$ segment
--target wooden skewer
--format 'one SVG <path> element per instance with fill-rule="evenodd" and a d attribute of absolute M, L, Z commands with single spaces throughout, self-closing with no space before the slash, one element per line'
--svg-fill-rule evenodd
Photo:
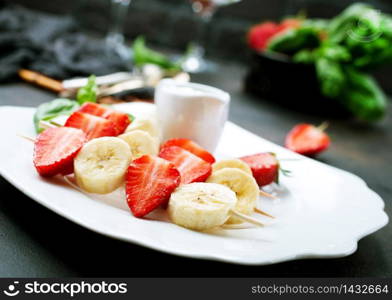
<path fill-rule="evenodd" d="M 235 210 L 231 210 L 230 212 L 237 217 L 247 222 L 257 226 L 262 227 L 264 226 L 264 224 L 258 220 L 249 216 L 243 214 Z M 73 188 L 84 194 L 86 194 L 84 191 L 72 182 L 71 182 L 67 176 L 63 176 L 64 180 Z M 234 228 L 237 226 L 232 227 L 231 225 L 226 225 L 228 224 L 222 226 L 225 228 L 229 229 L 246 229 L 251 227 Z"/>
<path fill-rule="evenodd" d="M 279 161 L 298 161 L 302 160 L 302 158 L 278 158 Z"/>
<path fill-rule="evenodd" d="M 260 190 L 260 195 L 264 196 L 269 198 L 276 199 L 277 197 L 271 194 L 266 192 L 261 189 Z"/>
<path fill-rule="evenodd" d="M 248 216 L 237 211 L 232 209 L 232 210 L 229 211 L 235 216 L 247 222 L 261 227 L 265 226 L 265 224 L 264 224 L 255 218 Z"/>
<path fill-rule="evenodd" d="M 250 229 L 255 227 L 253 226 L 244 226 L 244 224 L 225 224 L 220 227 L 224 229 L 229 229 L 231 230 L 236 229 L 234 230 L 245 229 Z"/>
<path fill-rule="evenodd" d="M 71 181 L 67 176 L 63 176 L 63 178 L 67 184 L 71 186 L 71 187 L 84 194 L 86 195 L 88 194 L 84 191 L 78 186 L 72 182 Z"/>
<path fill-rule="evenodd" d="M 274 219 L 275 217 L 271 215 L 266 212 L 259 209 L 260 208 L 255 207 L 254 210 L 255 212 L 260 214 Z"/>
<path fill-rule="evenodd" d="M 35 142 L 35 139 L 31 137 L 20 134 L 18 134 L 16 135 L 22 138 L 31 142 Z"/>
<path fill-rule="evenodd" d="M 235 210 L 230 210 L 231 213 L 235 216 L 251 224 L 261 227 L 265 226 L 264 224 L 255 218 L 246 215 L 239 212 Z M 86 193 L 67 178 L 67 176 L 63 176 L 64 180 L 68 184 L 73 188 L 84 194 Z M 18 134 L 17 133 L 18 136 L 27 140 L 31 142 L 35 142 L 35 139 L 24 135 Z M 255 208 L 255 211 L 262 214 L 273 218 L 274 217 L 262 211 Z"/>
<path fill-rule="evenodd" d="M 39 123 L 39 127 L 40 127 L 44 129 L 59 127 L 58 125 L 57 127 L 57 125 L 50 122 L 44 121 L 41 120 Z"/>

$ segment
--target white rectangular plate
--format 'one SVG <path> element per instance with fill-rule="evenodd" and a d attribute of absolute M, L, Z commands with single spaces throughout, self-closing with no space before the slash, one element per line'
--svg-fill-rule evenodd
<path fill-rule="evenodd" d="M 281 184 L 277 193 L 279 199 L 260 198 L 259 207 L 277 217 L 273 220 L 257 216 L 269 225 L 263 228 L 255 228 L 236 230 L 219 229 L 208 233 L 201 233 L 185 229 L 166 221 L 163 211 L 154 214 L 148 219 L 140 219 L 133 217 L 126 205 L 125 196 L 121 189 L 107 196 L 89 196 L 72 189 L 59 179 L 43 179 L 36 173 L 32 161 L 33 144 L 17 136 L 17 134 L 35 136 L 32 120 L 34 108 L 3 106 L 0 110 L 1 145 L 0 150 L 0 174 L 29 197 L 62 216 L 86 228 L 104 235 L 172 254 L 195 258 L 216 260 L 240 264 L 259 265 L 270 264 L 302 258 L 326 258 L 347 256 L 356 250 L 358 240 L 385 226 L 388 222 L 382 199 L 374 192 L 368 188 L 364 181 L 357 176 L 296 154 L 261 138 L 231 123 L 227 123 L 216 153 L 217 158 L 237 157 L 264 151 L 274 152 L 281 158 L 300 159 L 282 162 L 284 168 L 292 171 L 293 177 L 281 177 Z M 150 109 L 146 104 L 128 104 L 117 108 L 133 112 L 136 116 Z"/>

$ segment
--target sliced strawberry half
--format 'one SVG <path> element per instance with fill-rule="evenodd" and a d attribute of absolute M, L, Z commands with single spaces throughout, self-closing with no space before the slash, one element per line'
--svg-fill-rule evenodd
<path fill-rule="evenodd" d="M 188 151 L 202 159 L 207 162 L 211 164 L 215 162 L 215 159 L 213 155 L 196 143 L 191 140 L 183 138 L 174 138 L 176 139 L 171 139 L 167 141 L 163 144 L 161 145 L 161 149 L 166 148 L 164 147 L 176 146 L 180 147 Z"/>
<path fill-rule="evenodd" d="M 265 152 L 267 153 L 260 153 L 252 155 L 241 157 L 240 159 L 247 163 L 251 169 L 254 177 L 260 187 L 273 183 L 278 181 L 279 173 L 280 165 L 279 167 L 279 162 L 276 157 L 274 153 Z"/>
<path fill-rule="evenodd" d="M 95 103 L 89 102 L 85 102 L 78 111 L 89 114 L 104 118 L 113 122 L 115 126 L 116 130 L 116 135 L 122 134 L 126 129 L 131 122 L 129 116 L 125 113 L 120 112 L 110 108 Z"/>
<path fill-rule="evenodd" d="M 322 124 L 318 128 L 313 125 L 304 123 L 297 125 L 290 131 L 286 137 L 285 143 L 285 147 L 297 153 L 310 156 L 315 155 L 325 150 L 329 147 L 330 143 L 330 138 L 323 130 L 327 127 Z"/>
<path fill-rule="evenodd" d="M 65 175 L 73 172 L 73 159 L 86 141 L 86 135 L 82 130 L 73 128 L 63 127 L 59 127 L 55 128 L 51 128 L 47 129 L 37 136 L 34 145 L 33 161 L 36 169 L 41 176 L 49 177 L 61 174 Z"/>
<path fill-rule="evenodd" d="M 83 130 L 86 134 L 88 140 L 95 138 L 106 136 L 116 136 L 117 132 L 113 122 L 109 120 L 89 114 L 76 111 L 68 118 L 64 126 L 69 127 L 77 128 Z"/>
<path fill-rule="evenodd" d="M 167 204 L 171 194 L 180 183 L 180 172 L 175 168 L 174 164 L 161 158 L 148 155 L 145 155 L 133 161 L 128 168 L 126 176 L 126 196 L 128 205 L 135 217 L 142 217 L 149 213 L 161 205 L 165 205 Z"/>
<path fill-rule="evenodd" d="M 176 166 L 179 171 L 181 175 L 181 184 L 186 184 L 194 182 L 204 182 L 210 175 L 212 171 L 211 164 L 203 160 L 197 156 L 186 150 L 180 147 L 175 146 L 171 146 L 162 148 L 158 156 L 172 162 Z"/>

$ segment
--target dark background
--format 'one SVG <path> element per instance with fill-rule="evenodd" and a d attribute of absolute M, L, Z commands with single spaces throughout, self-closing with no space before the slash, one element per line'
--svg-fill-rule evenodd
<path fill-rule="evenodd" d="M 324 260 L 318 259 L 295 261 L 268 266 L 242 266 L 183 258 L 164 254 L 131 244 L 118 241 L 96 234 L 58 216 L 27 197 L 0 177 L 0 276 L 49 276 L 116 277 L 189 276 L 319 277 L 392 277 L 392 225 L 388 226 L 360 241 L 356 252 L 350 257 Z M 210 55 L 222 61 L 216 73 L 193 76 L 192 80 L 221 88 L 232 94 L 230 120 L 251 131 L 275 143 L 282 144 L 286 133 L 291 127 L 300 122 L 319 124 L 326 120 L 322 117 L 293 111 L 244 93 L 241 85 L 247 71 L 246 60 L 248 54 L 244 42 L 244 34 L 250 25 L 262 20 L 278 18 L 285 14 L 297 12 L 300 8 L 308 7 L 310 16 L 332 16 L 353 1 L 282 1 L 244 0 L 239 3 L 220 10 L 210 26 L 208 47 Z M 392 159 L 392 108 L 390 104 L 386 118 L 381 122 L 370 126 L 351 120 L 330 120 L 331 125 L 328 130 L 333 142 L 331 148 L 319 157 L 321 161 L 356 174 L 364 179 L 384 200 L 386 213 L 392 215 L 392 188 L 390 183 Z M 196 34 L 199 24 L 192 14 L 186 0 L 134 0 L 131 4 L 125 32 L 130 39 L 143 32 L 153 45 L 179 51 L 183 50 L 189 38 Z M 94 33 L 103 34 L 108 26 L 108 0 L 82 1 L 71 0 L 65 1 L 56 0 L 46 1 L 17 0 L 12 2 L 58 14 L 68 14 L 76 16 L 85 29 Z M 52 99 L 55 95 L 24 83 L 7 83 L 0 86 L 0 105 L 34 106 Z M 381 74 L 385 80 L 383 86 L 391 88 L 391 76 L 384 70 Z M 389 10 L 388 1 L 373 1 L 381 8 Z"/>
<path fill-rule="evenodd" d="M 244 62 L 248 60 L 249 52 L 245 43 L 246 32 L 251 25 L 267 20 L 278 20 L 287 15 L 294 15 L 303 10 L 309 17 L 324 18 L 333 17 L 350 4 L 359 1 L 349 0 L 242 0 L 241 2 L 219 9 L 207 28 L 206 41 L 205 45 L 210 56 L 224 59 Z M 192 13 L 188 0 L 131 0 L 130 8 L 124 30 L 126 37 L 130 39 L 142 34 L 154 45 L 184 51 L 191 37 L 197 36 L 200 32 L 202 24 L 198 18 Z M 75 17 L 84 30 L 100 34 L 105 34 L 110 23 L 110 0 L 52 0 L 48 1 L 32 0 L 13 0 L 12 3 L 18 3 L 24 6 L 56 14 L 67 14 Z M 392 67 L 378 69 L 375 74 L 380 83 L 388 93 L 392 93 Z M 392 13 L 392 4 L 390 0 L 368 0 L 363 2 L 370 3 L 382 11 Z"/>

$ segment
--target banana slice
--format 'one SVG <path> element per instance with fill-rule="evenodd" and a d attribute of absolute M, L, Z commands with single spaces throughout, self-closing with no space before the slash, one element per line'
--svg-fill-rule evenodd
<path fill-rule="evenodd" d="M 148 132 L 153 138 L 157 138 L 159 143 L 160 136 L 160 132 L 158 126 L 156 118 L 154 115 L 146 115 L 142 117 L 136 117 L 134 121 L 127 127 L 126 132 L 128 132 L 136 130 L 140 130 Z"/>
<path fill-rule="evenodd" d="M 135 131 L 130 131 L 123 134 L 118 137 L 126 142 L 129 146 L 132 153 L 132 158 L 135 159 L 147 154 L 155 156 L 158 154 L 159 146 L 157 142 L 152 138 L 150 134 L 145 131 L 139 130 L 133 130 Z"/>
<path fill-rule="evenodd" d="M 131 150 L 127 143 L 121 139 L 116 137 L 102 137 L 91 140 L 84 145 L 74 160 L 74 173 L 78 186 L 84 190 L 90 193 L 104 194 L 112 192 L 116 189 L 123 183 L 125 174 L 132 158 Z"/>
<path fill-rule="evenodd" d="M 179 187 L 173 192 L 169 201 L 168 212 L 171 219 L 177 225 L 187 228 L 200 231 L 209 229 L 218 226 L 223 225 L 227 220 L 231 214 L 230 212 L 234 207 L 237 201 L 235 193 L 225 186 L 218 184 L 197 182 L 197 183 L 186 184 Z"/>
<path fill-rule="evenodd" d="M 225 160 L 221 160 L 217 162 L 212 165 L 213 172 L 226 168 L 234 168 L 239 169 L 243 171 L 248 174 L 253 176 L 252 173 L 251 168 L 246 163 L 239 159 L 227 159 Z"/>
<path fill-rule="evenodd" d="M 259 194 L 259 188 L 256 181 L 252 176 L 248 174 L 243 171 L 236 168 L 225 168 L 215 172 L 208 178 L 206 182 L 215 183 L 224 185 L 228 187 L 234 192 L 235 192 L 238 199 L 234 210 L 246 215 L 250 215 L 253 213 Z M 227 223 L 231 224 L 235 224 L 243 222 L 241 219 L 235 216 L 231 216 L 227 222 Z"/>

